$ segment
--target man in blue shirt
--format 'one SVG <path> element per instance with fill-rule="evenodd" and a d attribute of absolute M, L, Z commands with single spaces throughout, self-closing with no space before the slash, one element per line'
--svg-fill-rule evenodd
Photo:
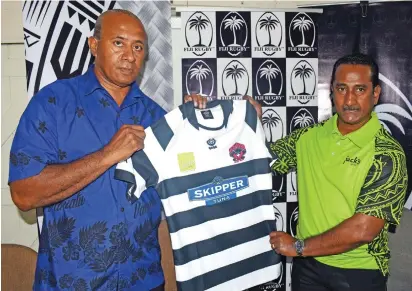
<path fill-rule="evenodd" d="M 101 15 L 96 24 L 94 36 L 89 38 L 89 46 L 96 62 L 84 75 L 65 80 L 59 80 L 45 87 L 32 98 L 19 123 L 11 149 L 9 182 L 13 202 L 24 211 L 44 206 L 44 214 L 34 286 L 34 290 L 163 290 L 164 283 L 157 232 L 161 217 L 161 203 L 155 190 L 149 188 L 138 201 L 127 201 L 126 184 L 113 178 L 115 167 L 117 163 L 131 156 L 134 152 L 143 148 L 144 129 L 164 115 L 165 111 L 143 93 L 135 82 L 146 55 L 146 33 L 140 20 L 128 11 L 111 10 Z"/>

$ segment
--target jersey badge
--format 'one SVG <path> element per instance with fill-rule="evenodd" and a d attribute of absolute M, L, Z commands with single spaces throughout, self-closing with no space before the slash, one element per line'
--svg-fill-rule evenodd
<path fill-rule="evenodd" d="M 232 157 L 234 162 L 236 163 L 244 160 L 246 152 L 246 146 L 240 143 L 235 143 L 234 145 L 230 147 L 229 152 L 230 156 Z"/>

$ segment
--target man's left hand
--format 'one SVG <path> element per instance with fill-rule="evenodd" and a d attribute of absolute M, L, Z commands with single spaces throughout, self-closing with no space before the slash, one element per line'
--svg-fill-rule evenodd
<path fill-rule="evenodd" d="M 296 250 L 294 244 L 297 240 L 289 234 L 284 232 L 279 231 L 275 231 L 270 233 L 270 243 L 273 250 L 277 253 L 285 256 L 292 257 L 296 257 L 297 255 Z"/>

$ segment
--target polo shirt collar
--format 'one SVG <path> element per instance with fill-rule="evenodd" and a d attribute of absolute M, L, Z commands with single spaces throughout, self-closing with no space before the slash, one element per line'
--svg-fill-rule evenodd
<path fill-rule="evenodd" d="M 93 63 L 88 69 L 84 76 L 80 85 L 85 96 L 91 95 L 93 92 L 100 89 L 106 91 L 101 85 L 98 80 L 94 71 L 95 66 Z M 133 82 L 127 95 L 123 103 L 125 103 L 127 98 L 127 97 L 140 98 L 144 96 L 144 95 L 140 89 L 136 82 Z"/>
<path fill-rule="evenodd" d="M 350 139 L 356 145 L 361 148 L 367 145 L 374 137 L 381 127 L 381 125 L 376 113 L 372 111 L 371 118 L 367 123 L 357 130 L 344 136 L 345 137 Z M 329 129 L 332 134 L 336 135 L 343 136 L 338 129 L 337 124 L 338 119 L 338 115 L 336 114 L 325 124 L 327 129 Z"/>

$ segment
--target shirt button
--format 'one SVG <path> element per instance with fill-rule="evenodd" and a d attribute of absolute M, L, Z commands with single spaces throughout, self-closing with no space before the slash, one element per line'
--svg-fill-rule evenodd
<path fill-rule="evenodd" d="M 334 151 L 333 153 L 332 151 L 332 155 L 335 155 Z"/>
<path fill-rule="evenodd" d="M 117 113 L 116 117 L 117 116 L 118 119 L 120 117 L 120 113 Z"/>
<path fill-rule="evenodd" d="M 124 212 L 124 208 L 122 206 L 120 209 L 121 212 Z"/>
<path fill-rule="evenodd" d="M 340 142 L 337 142 L 337 145 L 340 145 Z"/>

